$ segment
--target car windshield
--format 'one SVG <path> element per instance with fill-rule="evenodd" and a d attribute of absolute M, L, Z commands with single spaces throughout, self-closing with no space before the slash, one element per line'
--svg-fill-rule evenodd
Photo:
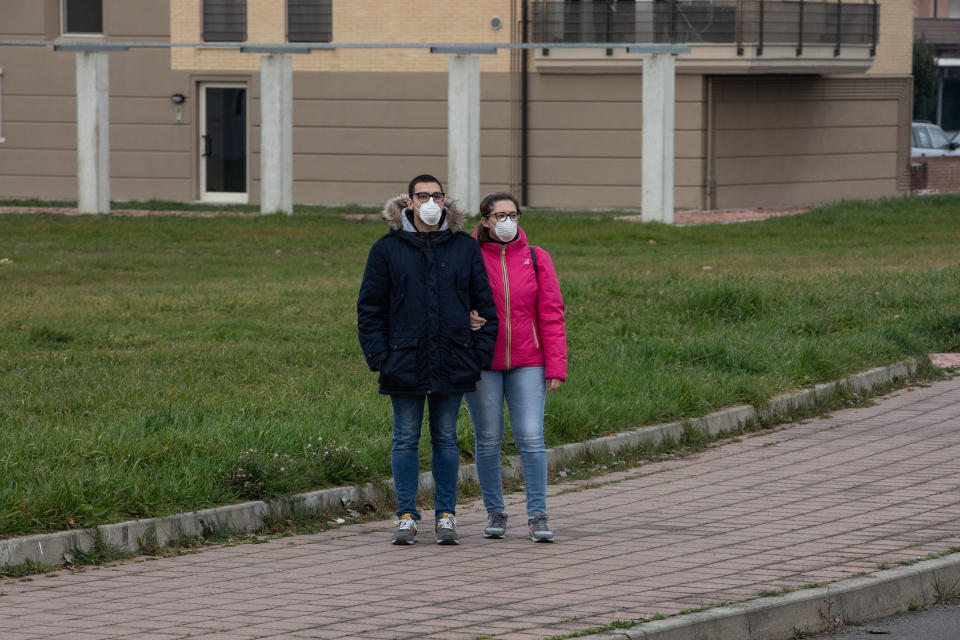
<path fill-rule="evenodd" d="M 932 148 L 933 146 L 929 133 L 926 127 L 920 126 L 912 128 L 916 138 L 916 146 L 920 148 Z"/>
<path fill-rule="evenodd" d="M 936 148 L 950 150 L 950 141 L 944 133 L 940 129 L 932 127 L 927 127 L 931 135 L 933 144 L 932 146 Z"/>

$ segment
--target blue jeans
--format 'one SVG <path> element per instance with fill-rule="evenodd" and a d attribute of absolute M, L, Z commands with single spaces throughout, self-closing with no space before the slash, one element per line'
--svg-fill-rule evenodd
<path fill-rule="evenodd" d="M 504 399 L 508 408 L 513 436 L 520 453 L 524 481 L 526 492 L 528 518 L 546 511 L 547 460 L 543 431 L 546 390 L 544 367 L 523 367 L 506 371 L 483 371 L 475 392 L 466 394 L 465 398 L 474 427 L 477 472 L 487 513 L 504 510 L 500 455 L 505 428 Z"/>
<path fill-rule="evenodd" d="M 459 465 L 459 455 L 457 443 L 457 419 L 463 394 L 410 395 L 391 395 L 394 417 L 394 433 L 391 460 L 395 490 L 398 502 L 397 518 L 409 513 L 418 521 L 422 515 L 417 511 L 416 502 L 420 473 L 418 448 L 422 427 L 425 399 L 429 407 L 429 425 L 432 449 L 431 469 L 435 486 L 435 511 L 438 518 L 444 512 L 455 514 Z"/>

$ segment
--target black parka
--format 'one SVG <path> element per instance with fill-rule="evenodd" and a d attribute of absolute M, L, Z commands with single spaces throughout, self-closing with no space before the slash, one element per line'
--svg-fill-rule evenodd
<path fill-rule="evenodd" d="M 359 340 L 369 367 L 380 372 L 380 394 L 403 394 L 457 393 L 473 391 L 482 369 L 489 367 L 494 352 L 497 330 L 497 314 L 478 242 L 461 230 L 465 217 L 452 201 L 448 201 L 444 218 L 446 229 L 432 232 L 404 231 L 403 219 L 409 213 L 404 209 L 405 194 L 387 202 L 383 214 L 392 229 L 374 244 L 369 253 L 357 303 Z M 488 321 L 479 331 L 470 331 L 469 314 L 473 308 Z"/>

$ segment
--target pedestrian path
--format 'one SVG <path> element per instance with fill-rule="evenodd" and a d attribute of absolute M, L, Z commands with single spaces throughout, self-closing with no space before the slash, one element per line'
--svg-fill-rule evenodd
<path fill-rule="evenodd" d="M 552 486 L 547 500 L 557 543 L 533 544 L 524 536 L 522 495 L 508 495 L 512 518 L 506 540 L 484 540 L 480 534 L 486 516 L 479 502 L 458 508 L 462 544 L 438 547 L 427 534 L 415 546 L 390 546 L 391 522 L 366 523 L 324 532 L 62 575 L 0 584 L 0 636 L 1 640 L 190 639 L 411 638 L 524 640 L 566 634 L 613 621 L 674 614 L 719 603 L 747 600 L 766 592 L 844 578 L 960 546 L 960 377 L 895 392 L 868 407 L 845 410 L 761 435 L 750 436 L 683 458 L 655 463 L 581 482 Z"/>

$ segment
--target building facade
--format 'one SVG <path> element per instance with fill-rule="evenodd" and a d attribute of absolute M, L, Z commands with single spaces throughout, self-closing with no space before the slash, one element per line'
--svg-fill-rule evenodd
<path fill-rule="evenodd" d="M 521 194 L 528 207 L 639 209 L 641 197 L 642 82 L 640 57 L 627 51 L 627 43 L 689 43 L 693 52 L 676 60 L 675 202 L 678 209 L 779 206 L 898 195 L 908 190 L 913 6 L 908 0 L 854 3 L 804 0 L 417 0 L 0 0 L 0 40 L 199 43 L 201 47 L 138 48 L 110 53 L 111 189 L 114 200 L 259 202 L 259 55 L 228 47 L 239 44 L 320 43 L 550 43 L 527 53 L 505 49 L 481 57 L 481 193 L 505 189 Z M 334 48 L 294 56 L 294 202 L 377 204 L 404 187 L 412 173 L 429 172 L 445 178 L 447 164 L 447 56 L 420 49 Z M 0 46 L 0 198 L 73 199 L 77 192 L 75 68 L 73 54 L 45 47 Z M 562 46 L 582 42 L 609 43 L 608 48 L 576 49 Z"/>

